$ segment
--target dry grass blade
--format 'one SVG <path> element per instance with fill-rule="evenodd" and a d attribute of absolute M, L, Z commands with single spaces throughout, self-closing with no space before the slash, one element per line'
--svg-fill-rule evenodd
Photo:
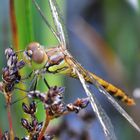
<path fill-rule="evenodd" d="M 67 28 L 66 22 L 65 21 L 65 17 L 64 19 L 65 15 L 65 13 L 64 15 L 65 11 L 62 12 L 62 10 L 59 6 L 57 1 L 55 0 L 53 0 L 53 4 L 55 7 L 59 17 L 59 21 L 61 24 L 65 38 L 66 45 L 67 43 L 69 45 L 68 35 L 67 31 L 66 27 Z M 66 46 L 68 50 L 68 48 L 70 46 Z M 64 5 L 64 0 L 63 3 Z M 65 10 L 64 8 L 63 10 Z"/>
<path fill-rule="evenodd" d="M 49 0 L 50 7 L 52 12 L 51 11 L 53 18 L 54 22 L 58 35 L 59 39 L 60 37 L 60 43 L 64 46 L 62 47 L 66 48 L 66 42 L 64 33 L 62 25 L 60 21 L 59 16 L 57 10 L 55 6 L 55 2 L 53 0 Z"/>

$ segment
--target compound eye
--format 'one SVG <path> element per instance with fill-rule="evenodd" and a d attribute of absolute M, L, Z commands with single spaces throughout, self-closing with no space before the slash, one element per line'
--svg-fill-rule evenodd
<path fill-rule="evenodd" d="M 39 48 L 40 44 L 37 42 L 34 42 L 30 43 L 27 47 L 27 51 L 31 50 L 32 52 Z"/>
<path fill-rule="evenodd" d="M 27 47 L 27 51 L 26 52 L 27 56 L 31 58 L 35 50 L 39 50 L 38 49 L 40 45 L 38 42 L 34 42 L 30 43 Z"/>
<path fill-rule="evenodd" d="M 44 50 L 43 49 L 39 49 L 39 48 L 35 50 L 34 51 L 32 56 L 32 60 L 36 63 L 40 64 L 43 63 L 46 57 L 46 54 Z"/>

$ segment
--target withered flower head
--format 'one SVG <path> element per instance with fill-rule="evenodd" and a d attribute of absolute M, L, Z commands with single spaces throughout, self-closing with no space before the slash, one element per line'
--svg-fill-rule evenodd
<path fill-rule="evenodd" d="M 7 61 L 7 66 L 5 66 L 2 70 L 2 79 L 5 86 L 5 89 L 3 89 L 7 92 L 9 92 L 13 90 L 14 85 L 20 81 L 21 77 L 19 73 L 19 70 L 24 67 L 25 64 L 23 60 L 18 61 L 18 57 L 17 55 L 12 48 L 7 48 L 5 51 L 5 53 Z"/>
<path fill-rule="evenodd" d="M 84 98 L 80 99 L 78 98 L 73 104 L 71 103 L 67 105 L 68 112 L 69 111 L 73 111 L 77 113 L 82 109 L 86 107 L 87 107 L 87 106 L 89 103 L 89 98 Z"/>
<path fill-rule="evenodd" d="M 36 112 L 36 104 L 33 100 L 33 102 L 31 102 L 29 106 L 24 103 L 22 103 L 22 107 L 24 112 L 28 114 L 35 114 Z"/>
<path fill-rule="evenodd" d="M 8 131 L 5 131 L 1 138 L 1 140 L 10 140 L 10 135 Z"/>

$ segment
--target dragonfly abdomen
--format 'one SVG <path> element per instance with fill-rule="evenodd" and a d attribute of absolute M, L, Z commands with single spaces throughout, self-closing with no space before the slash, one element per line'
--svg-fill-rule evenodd
<path fill-rule="evenodd" d="M 86 73 L 84 70 L 82 71 L 81 72 L 84 77 L 85 81 L 91 84 L 93 84 L 92 79 L 90 79 L 89 75 L 87 75 L 87 73 L 91 75 L 90 76 L 91 76 L 96 80 L 97 80 L 98 83 L 105 88 L 105 89 L 109 94 L 113 96 L 117 99 L 123 102 L 128 105 L 134 105 L 135 103 L 135 101 L 131 98 L 123 91 L 110 83 L 109 83 L 105 81 L 99 77 L 92 73 L 87 71 Z M 73 72 L 71 72 L 70 76 L 74 78 L 78 78 L 78 76 Z"/>
<path fill-rule="evenodd" d="M 93 78 L 97 80 L 100 85 L 102 85 L 109 94 L 115 97 L 119 100 L 120 100 L 128 105 L 134 105 L 135 103 L 135 101 L 131 98 L 123 91 L 110 83 L 107 82 L 102 79 L 94 74 L 90 72 L 90 74 Z M 85 76 L 85 80 L 90 83 L 92 83 L 92 82 L 88 77 L 88 80 Z"/>

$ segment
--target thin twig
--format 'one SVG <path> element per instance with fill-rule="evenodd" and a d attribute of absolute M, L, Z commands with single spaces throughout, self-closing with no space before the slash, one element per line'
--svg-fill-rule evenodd
<path fill-rule="evenodd" d="M 42 139 L 46 132 L 46 130 L 51 120 L 52 119 L 47 110 L 46 111 L 46 118 L 42 129 L 39 136 L 38 140 L 42 140 Z"/>
<path fill-rule="evenodd" d="M 7 105 L 7 111 L 8 121 L 10 132 L 10 139 L 13 140 L 14 140 L 14 134 L 12 122 L 11 109 L 10 110 L 11 99 L 11 95 L 10 94 L 12 93 L 5 93 L 5 97 Z M 8 95 L 9 95 L 9 96 L 8 97 Z"/>

